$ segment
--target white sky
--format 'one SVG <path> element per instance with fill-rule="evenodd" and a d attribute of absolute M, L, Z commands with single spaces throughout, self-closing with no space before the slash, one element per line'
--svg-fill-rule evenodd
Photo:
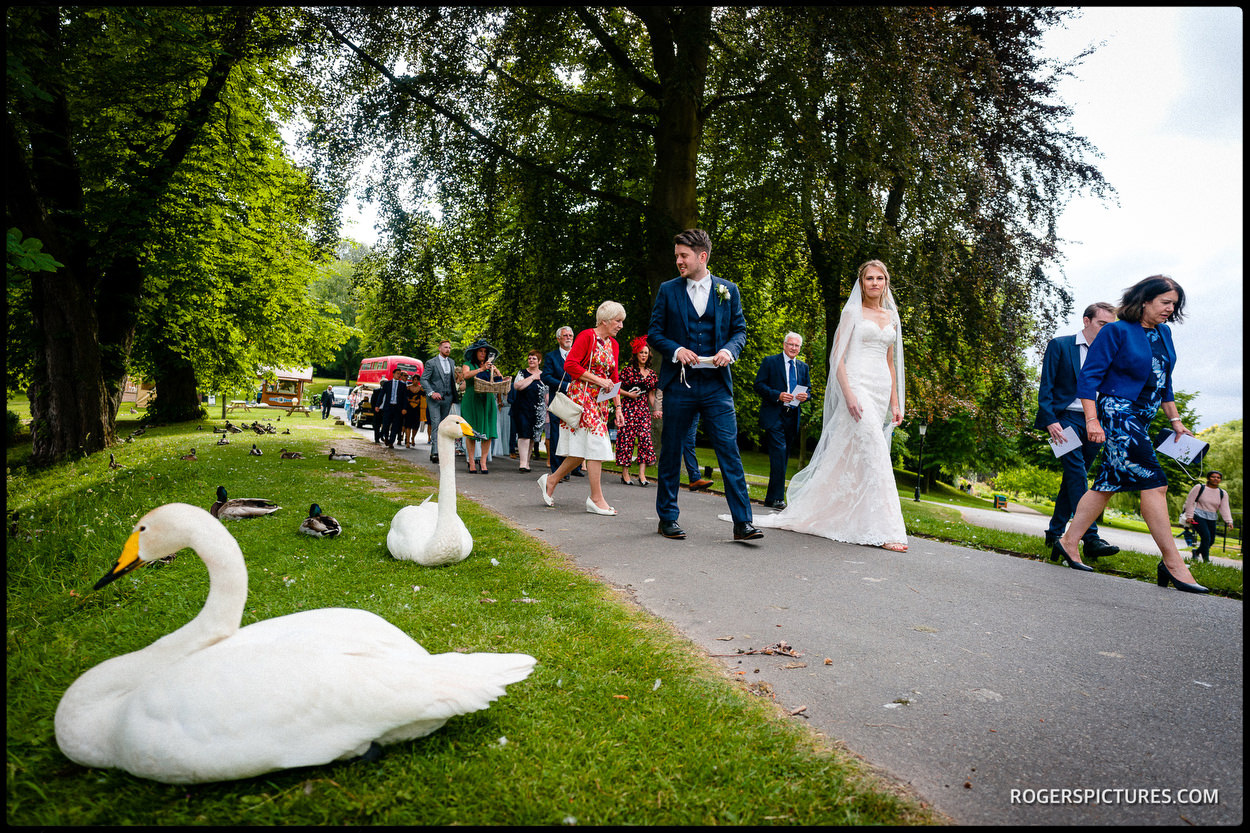
<path fill-rule="evenodd" d="M 1199 394 L 1191 405 L 1201 416 L 1195 431 L 1242 416 L 1243 266 L 1243 129 L 1242 125 L 1243 13 L 1234 8 L 1086 8 L 1066 29 L 1050 32 L 1045 43 L 1052 58 L 1072 58 L 1087 45 L 1106 41 L 1061 88 L 1061 98 L 1074 108 L 1073 129 L 1093 142 L 1103 156 L 1096 164 L 1118 192 L 1118 203 L 1086 198 L 1069 204 L 1057 231 L 1066 240 L 1064 269 L 1076 308 L 1063 333 L 1080 330 L 1080 312 L 1090 303 L 1102 300 L 1117 303 L 1124 289 L 1146 276 L 1162 273 L 1173 277 L 1186 291 L 1185 322 L 1172 328 L 1179 359 L 1173 378 L 1174 388 Z"/>
<path fill-rule="evenodd" d="M 1118 192 L 1116 200 L 1105 202 L 1089 197 L 1072 202 L 1061 217 L 1058 232 L 1065 242 L 1063 271 L 1074 297 L 1075 312 L 1059 334 L 1080 330 L 1080 312 L 1093 301 L 1117 302 L 1124 289 L 1148 275 L 1164 273 L 1178 281 L 1187 292 L 1186 322 L 1173 328 L 1178 355 L 1174 387 L 1199 394 L 1192 405 L 1201 417 L 1195 431 L 1242 416 L 1243 264 L 1243 155 L 1242 138 L 1243 14 L 1239 8 L 1097 8 L 1087 8 L 1066 27 L 1046 35 L 1048 55 L 1069 60 L 1090 44 L 1105 43 L 1061 87 L 1061 98 L 1074 109 L 1073 130 L 1091 140 L 1104 157 L 1095 163 Z M 371 244 L 376 242 L 373 213 L 350 200 L 344 212 L 344 235 Z"/>

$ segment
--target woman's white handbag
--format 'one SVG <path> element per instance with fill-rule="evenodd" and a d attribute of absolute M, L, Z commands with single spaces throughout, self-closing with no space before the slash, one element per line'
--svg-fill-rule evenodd
<path fill-rule="evenodd" d="M 548 405 L 548 411 L 556 416 L 566 424 L 571 431 L 575 431 L 579 428 L 583 407 L 575 402 L 563 392 L 558 392 Z"/>

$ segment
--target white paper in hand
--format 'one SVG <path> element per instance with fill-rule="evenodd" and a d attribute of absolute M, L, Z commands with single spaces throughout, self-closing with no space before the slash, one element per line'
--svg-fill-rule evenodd
<path fill-rule="evenodd" d="M 621 386 L 619 382 L 616 382 L 611 389 L 601 391 L 598 396 L 596 402 L 602 402 L 614 398 L 620 390 Z"/>
<path fill-rule="evenodd" d="M 1056 458 L 1060 457 L 1078 448 L 1082 448 L 1082 444 L 1077 436 L 1074 429 L 1069 426 L 1065 426 L 1062 430 L 1062 440 L 1056 443 L 1053 439 L 1049 440 L 1052 451 Z"/>
<path fill-rule="evenodd" d="M 1193 461 L 1196 457 L 1207 449 L 1208 444 L 1190 435 L 1182 435 L 1178 440 L 1174 432 L 1168 434 L 1167 438 L 1158 445 L 1157 450 L 1183 464 L 1187 464 Z"/>

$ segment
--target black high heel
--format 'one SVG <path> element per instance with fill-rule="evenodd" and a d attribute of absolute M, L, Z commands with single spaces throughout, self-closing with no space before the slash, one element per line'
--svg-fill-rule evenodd
<path fill-rule="evenodd" d="M 1195 583 L 1188 583 L 1180 581 L 1173 576 L 1161 560 L 1157 570 L 1157 582 L 1160 587 L 1166 588 L 1170 581 L 1179 591 L 1201 594 L 1209 593 L 1209 588 Z"/>
<path fill-rule="evenodd" d="M 1081 571 L 1094 572 L 1093 568 L 1083 563 L 1072 560 L 1063 547 L 1061 541 L 1057 541 L 1052 545 L 1051 560 L 1061 560 L 1067 567 Z"/>

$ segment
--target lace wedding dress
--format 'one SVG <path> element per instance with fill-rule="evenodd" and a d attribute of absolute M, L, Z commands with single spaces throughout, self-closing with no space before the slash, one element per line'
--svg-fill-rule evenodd
<path fill-rule="evenodd" d="M 886 353 L 897 341 L 896 323 L 882 328 L 870 320 L 860 319 L 853 327 L 844 358 L 849 383 L 864 413 L 857 423 L 842 402 L 827 417 L 818 446 L 809 465 L 792 480 L 786 510 L 772 515 L 755 515 L 753 522 L 756 527 L 781 528 L 856 544 L 875 545 L 906 542 L 907 538 L 889 452 L 889 433 L 882 428 L 890 423 L 891 376 Z"/>

